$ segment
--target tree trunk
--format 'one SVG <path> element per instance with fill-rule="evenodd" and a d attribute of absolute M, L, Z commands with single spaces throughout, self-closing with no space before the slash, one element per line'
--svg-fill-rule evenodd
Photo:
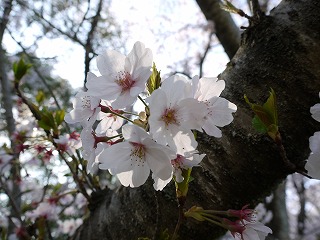
<path fill-rule="evenodd" d="M 269 226 L 273 231 L 273 236 L 269 236 L 271 237 L 267 240 L 281 239 L 279 240 L 284 239 L 289 240 L 291 239 L 289 235 L 289 226 L 287 210 L 286 205 L 286 181 L 285 181 L 279 185 L 277 189 L 273 192 L 273 198 L 269 206 L 269 210 L 271 210 L 273 215 L 272 219 L 269 225 Z"/>
<path fill-rule="evenodd" d="M 291 162 L 302 167 L 310 152 L 308 138 L 319 129 L 319 124 L 311 118 L 309 108 L 319 101 L 320 79 L 320 2 L 312 0 L 288 0 L 283 2 L 268 16 L 263 16 L 260 21 L 249 28 L 243 34 L 240 48 L 220 77 L 226 81 L 224 96 L 238 106 L 234 122 L 229 126 L 223 128 L 223 136 L 220 140 L 202 134 L 198 134 L 199 150 L 208 154 L 199 167 L 194 169 L 192 173 L 194 179 L 190 184 L 186 208 L 196 205 L 208 209 L 226 210 L 230 208 L 240 208 L 247 203 L 253 207 L 273 191 L 290 173 L 282 159 L 275 144 L 268 136 L 257 133 L 250 124 L 253 114 L 243 97 L 244 93 L 253 101 L 263 103 L 269 95 L 268 91 L 273 88 L 277 95 L 280 130 L 287 155 Z M 176 223 L 178 214 L 174 185 L 170 185 L 160 192 L 155 192 L 152 188 L 152 181 L 137 189 L 121 188 L 114 191 L 107 190 L 100 194 L 94 194 L 96 203 L 91 206 L 92 212 L 78 233 L 78 239 L 136 239 L 140 237 L 158 238 L 160 233 L 166 229 L 172 234 Z M 212 239 L 224 233 L 223 229 L 201 222 L 189 220 L 184 221 L 179 232 L 180 239 Z"/>

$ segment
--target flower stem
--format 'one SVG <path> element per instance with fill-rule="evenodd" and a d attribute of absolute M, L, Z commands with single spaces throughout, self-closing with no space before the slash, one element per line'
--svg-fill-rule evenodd
<path fill-rule="evenodd" d="M 176 240 L 178 237 L 178 233 L 183 220 L 184 219 L 183 206 L 179 204 L 179 215 L 178 220 L 176 224 L 174 232 L 172 236 L 171 240 Z"/>
<path fill-rule="evenodd" d="M 148 107 L 148 106 L 145 101 L 140 97 L 142 96 L 138 96 L 138 97 L 142 102 L 145 106 L 147 109 Z"/>

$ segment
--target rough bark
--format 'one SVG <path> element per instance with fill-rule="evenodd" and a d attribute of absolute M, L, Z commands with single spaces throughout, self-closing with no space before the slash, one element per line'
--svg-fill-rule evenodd
<path fill-rule="evenodd" d="M 240 43 L 240 33 L 239 29 L 233 20 L 229 13 L 221 9 L 220 4 L 220 0 L 196 0 L 201 10 L 205 16 L 207 20 L 210 20 L 214 22 L 215 29 L 215 33 L 220 42 L 225 50 L 225 51 L 230 59 L 234 56 L 239 47 Z"/>
<path fill-rule="evenodd" d="M 278 100 L 278 107 L 280 130 L 288 158 L 295 164 L 303 166 L 310 151 L 308 138 L 320 128 L 319 124 L 311 118 L 309 108 L 319 101 L 320 79 L 320 70 L 319 66 L 320 58 L 320 2 L 312 0 L 288 1 L 283 1 L 269 16 L 263 16 L 258 23 L 246 30 L 242 37 L 242 43 L 236 54 L 220 77 L 226 81 L 224 96 L 238 106 L 234 122 L 223 129 L 223 137 L 219 139 L 212 138 L 200 133 L 198 137 L 200 151 L 207 154 L 200 167 L 194 169 L 192 174 L 194 178 L 190 185 L 186 208 L 196 205 L 201 206 L 206 209 L 219 209 L 240 208 L 247 203 L 253 206 L 274 190 L 286 177 L 290 173 L 279 154 L 277 147 L 268 136 L 259 134 L 251 127 L 251 121 L 253 114 L 244 100 L 243 95 L 247 94 L 250 99 L 261 103 L 265 101 L 271 87 L 275 90 Z M 140 237 L 148 237 L 156 240 L 160 232 L 167 228 L 172 234 L 178 214 L 173 184 L 169 185 L 161 192 L 154 192 L 151 181 L 138 189 L 120 188 L 115 191 L 106 191 L 101 194 L 95 194 L 96 203 L 92 207 L 91 215 L 85 222 L 78 234 L 78 239 L 136 239 Z M 223 233 L 222 229 L 200 222 L 189 220 L 184 221 L 179 233 L 181 239 L 213 239 Z"/>

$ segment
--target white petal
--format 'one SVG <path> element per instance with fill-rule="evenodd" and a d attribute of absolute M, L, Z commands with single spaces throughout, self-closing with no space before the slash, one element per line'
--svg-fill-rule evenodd
<path fill-rule="evenodd" d="M 306 170 L 308 171 L 308 176 L 309 174 L 312 178 L 319 179 L 320 181 L 320 154 L 318 153 L 312 153 L 314 154 L 310 154 L 310 155 L 305 166 Z"/>
<path fill-rule="evenodd" d="M 129 186 L 131 187 L 138 187 L 144 184 L 146 181 L 150 173 L 150 169 L 147 163 L 143 164 L 139 164 L 134 165 L 132 176 L 132 185 Z"/>
<path fill-rule="evenodd" d="M 220 98 L 211 99 L 210 102 L 212 101 L 211 105 L 209 106 L 209 110 L 210 114 L 206 118 L 211 118 L 213 122 L 216 126 L 222 127 L 229 124 L 233 121 L 233 117 L 232 113 L 236 111 L 237 109 L 236 105 L 223 98 L 218 97 Z"/>
<path fill-rule="evenodd" d="M 315 120 L 320 122 L 320 104 L 318 104 L 320 103 L 316 104 L 310 108 L 310 113 L 311 111 L 312 116 Z"/>
<path fill-rule="evenodd" d="M 250 228 L 246 228 L 242 234 L 243 234 L 243 240 L 258 240 L 260 239 L 258 233 L 254 230 Z"/>
<path fill-rule="evenodd" d="M 203 129 L 206 133 L 207 134 L 210 136 L 214 136 L 214 137 L 218 138 L 222 137 L 222 133 L 220 129 L 216 127 L 214 123 L 210 117 L 209 119 L 207 119 L 205 123 L 202 128 L 203 128 Z"/>
<path fill-rule="evenodd" d="M 213 97 L 219 97 L 222 91 L 224 90 L 225 86 L 225 81 L 223 80 L 219 80 L 216 78 L 201 78 L 199 81 L 200 87 L 201 97 L 197 100 L 202 101 L 208 100 Z"/>
<path fill-rule="evenodd" d="M 145 158 L 150 168 L 154 174 L 156 176 L 162 179 L 163 180 L 167 180 L 172 177 L 172 170 L 171 159 L 166 152 L 165 153 L 162 149 L 156 148 L 148 148 L 145 153 Z"/>
<path fill-rule="evenodd" d="M 82 110 L 78 109 L 74 109 L 69 112 L 71 113 L 66 114 L 64 119 L 65 119 L 66 122 L 71 124 L 79 122 L 82 122 L 92 116 L 93 112 L 92 110 L 88 109 L 84 109 Z"/>
<path fill-rule="evenodd" d="M 180 122 L 181 122 L 181 126 L 187 130 L 194 129 L 201 131 L 201 129 L 204 123 L 205 123 L 205 119 L 204 118 L 207 113 L 207 107 L 203 102 L 199 102 L 196 100 L 192 98 L 186 98 L 188 99 L 184 99 L 179 102 L 179 110 L 177 114 Z"/>
<path fill-rule="evenodd" d="M 310 148 L 313 153 L 320 153 L 320 130 L 319 132 L 315 132 L 314 135 L 309 138 L 309 144 Z"/>
<path fill-rule="evenodd" d="M 119 173 L 118 172 L 117 176 L 120 182 L 123 186 L 128 187 L 130 184 L 130 186 L 134 185 L 132 183 L 132 176 L 133 172 L 131 169 L 130 171 Z"/>
<path fill-rule="evenodd" d="M 150 137 L 146 131 L 140 127 L 139 127 L 136 125 L 131 125 L 127 124 L 122 127 L 122 132 L 124 139 L 126 139 L 128 141 L 138 143 L 142 143 L 142 140 L 146 138 L 150 138 Z"/>
<path fill-rule="evenodd" d="M 96 62 L 97 60 L 97 66 L 101 75 L 108 75 L 112 74 L 117 73 L 124 70 L 125 58 L 126 57 L 122 54 L 116 51 L 112 50 L 109 50 L 105 52 L 105 53 L 98 56 Z"/>
<path fill-rule="evenodd" d="M 192 132 L 190 131 L 185 133 L 180 131 L 174 136 L 173 140 L 176 148 L 173 150 L 176 150 L 176 153 L 185 156 L 183 155 L 187 152 L 194 151 L 197 147 L 198 144 Z"/>
<path fill-rule="evenodd" d="M 112 108 L 117 109 L 122 109 L 132 105 L 136 100 L 137 98 L 137 96 L 131 96 L 129 91 L 124 91 L 126 92 L 121 93 L 114 102 L 111 103 Z"/>
<path fill-rule="evenodd" d="M 119 95 L 121 92 L 121 88 L 115 81 L 115 76 L 100 76 L 98 77 L 94 75 L 95 74 L 89 72 L 88 75 L 86 86 L 88 89 L 88 93 L 96 97 L 103 98 L 104 100 L 111 101 L 116 100 Z"/>
<path fill-rule="evenodd" d="M 163 81 L 161 87 L 162 91 L 164 91 L 167 96 L 168 106 L 173 106 L 183 99 L 192 97 L 191 85 L 191 81 L 188 80 L 184 77 L 177 75 L 173 75 Z"/>
<path fill-rule="evenodd" d="M 144 44 L 140 42 L 136 42 L 133 47 L 132 51 L 130 52 L 125 60 L 125 68 L 127 72 L 128 70 L 131 74 L 133 70 L 142 67 L 147 67 L 151 68 L 153 56 L 152 55 L 152 51 L 144 46 Z"/>
<path fill-rule="evenodd" d="M 153 185 L 155 190 L 160 191 L 162 191 L 165 186 L 172 180 L 170 179 L 169 179 L 165 181 L 159 178 L 154 176 L 153 174 L 152 177 L 154 179 L 154 183 Z"/>
<path fill-rule="evenodd" d="M 103 151 L 99 156 L 98 159 L 100 163 L 99 168 L 103 170 L 109 169 L 113 169 L 113 171 L 115 174 L 126 171 L 130 170 L 130 166 L 131 162 L 130 157 L 132 146 L 130 143 L 126 142 L 122 142 L 111 146 Z"/>

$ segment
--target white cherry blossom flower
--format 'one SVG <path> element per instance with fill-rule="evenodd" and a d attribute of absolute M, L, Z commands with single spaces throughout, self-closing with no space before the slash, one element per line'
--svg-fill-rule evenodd
<path fill-rule="evenodd" d="M 51 204 L 47 202 L 41 202 L 35 210 L 26 213 L 27 218 L 29 218 L 34 221 L 36 218 L 41 217 L 42 217 L 48 220 L 54 220 L 58 219 L 58 210 L 56 205 L 55 204 Z"/>
<path fill-rule="evenodd" d="M 98 120 L 100 120 L 100 121 L 95 130 L 97 133 L 101 133 L 106 131 L 107 129 L 111 128 L 112 130 L 116 130 L 120 129 L 124 122 L 124 119 L 114 114 L 110 113 L 108 113 L 100 112 L 98 116 Z M 121 114 L 122 110 L 111 109 L 113 108 L 111 107 L 107 107 L 112 111 L 116 113 Z"/>
<path fill-rule="evenodd" d="M 216 137 L 221 137 L 222 135 L 221 130 L 217 127 L 223 127 L 229 124 L 234 120 L 232 114 L 237 110 L 237 106 L 224 98 L 220 97 L 221 92 L 225 89 L 225 82 L 216 78 L 203 78 L 199 79 L 196 75 L 192 80 L 193 84 L 193 92 L 194 98 L 201 102 L 205 103 L 207 107 L 207 114 L 204 116 L 205 122 L 202 128 L 208 135 Z"/>
<path fill-rule="evenodd" d="M 267 235 L 272 233 L 272 231 L 271 229 L 260 222 L 256 221 L 257 222 L 246 222 L 244 219 L 245 225 L 245 229 L 242 233 L 242 237 L 241 239 L 238 235 L 236 239 L 243 240 L 263 240 L 265 239 Z"/>
<path fill-rule="evenodd" d="M 79 122 L 83 122 L 90 118 L 94 113 L 96 108 L 99 106 L 100 100 L 101 99 L 92 96 L 87 92 L 80 92 L 75 95 L 75 98 L 73 102 L 73 107 L 74 109 L 70 111 L 71 112 L 65 115 L 65 120 L 66 122 L 71 124 Z"/>
<path fill-rule="evenodd" d="M 109 147 L 113 142 L 118 140 L 120 138 L 114 138 L 111 140 L 107 140 L 107 138 L 113 137 L 119 134 L 115 131 L 109 129 L 103 133 L 97 134 L 95 134 L 91 128 L 84 128 L 81 133 L 81 138 L 83 142 L 83 149 L 82 154 L 84 159 L 87 160 L 87 172 L 93 174 L 97 172 L 99 163 L 98 160 L 98 156 L 101 154 L 104 149 Z"/>
<path fill-rule="evenodd" d="M 203 158 L 204 158 L 205 154 L 198 154 L 198 151 L 196 149 L 198 145 L 193 135 L 185 134 L 179 132 L 175 137 L 174 141 L 176 145 L 176 154 L 175 158 L 171 160 L 173 174 L 175 177 L 175 181 L 182 182 L 184 179 L 182 175 L 182 170 L 191 168 L 199 165 Z M 170 179 L 164 181 L 154 176 L 154 186 L 155 190 L 161 190 L 172 180 Z"/>
<path fill-rule="evenodd" d="M 82 225 L 83 221 L 83 220 L 79 218 L 77 219 L 68 219 L 64 221 L 60 221 L 59 219 L 58 223 L 60 232 L 64 234 L 68 234 L 69 236 L 73 236 L 73 235 L 78 228 L 79 227 Z"/>
<path fill-rule="evenodd" d="M 242 220 L 231 221 L 228 219 L 223 219 L 222 223 L 226 229 L 227 229 L 231 232 L 232 236 L 236 239 L 243 240 L 264 240 L 268 234 L 272 233 L 272 230 L 268 227 L 266 226 L 262 223 L 258 221 L 252 221 L 248 222 L 248 221 L 242 219 Z"/>
<path fill-rule="evenodd" d="M 127 57 L 120 53 L 113 50 L 106 51 L 105 53 L 97 57 L 97 66 L 102 76 L 98 77 L 91 73 L 88 74 L 88 80 L 86 85 L 89 91 L 96 96 L 111 102 L 111 106 L 116 109 L 123 108 L 132 104 L 136 99 L 139 94 L 145 90 L 145 85 L 151 73 L 152 59 L 152 53 L 150 49 L 146 48 L 142 42 L 136 42 L 134 45 L 132 50 Z"/>
<path fill-rule="evenodd" d="M 122 127 L 122 132 L 125 142 L 118 143 L 104 150 L 98 157 L 100 163 L 99 168 L 104 170 L 109 169 L 110 173 L 114 175 L 116 174 L 123 186 L 138 187 L 145 183 L 150 173 L 150 169 L 153 173 L 153 176 L 157 177 L 163 180 L 167 180 L 172 178 L 172 167 L 170 161 L 175 155 L 168 147 L 159 144 L 154 141 L 149 134 L 139 127 L 135 125 L 126 125 Z"/>
<path fill-rule="evenodd" d="M 57 148 L 63 152 L 67 152 L 70 155 L 75 155 L 77 149 L 79 149 L 82 145 L 81 138 L 80 140 L 80 135 L 77 133 L 73 132 L 72 134 L 68 134 L 60 135 L 58 139 L 54 139 L 54 141 L 57 145 Z"/>
<path fill-rule="evenodd" d="M 309 138 L 309 144 L 311 151 L 311 153 L 308 159 L 305 167 L 308 171 L 308 175 L 316 179 L 319 179 L 320 181 L 320 130 L 319 132 L 315 132 L 314 135 Z"/>
<path fill-rule="evenodd" d="M 166 143 L 175 150 L 176 144 L 174 141 L 175 136 L 181 131 L 190 135 L 192 135 L 191 129 L 201 130 L 201 128 L 204 123 L 204 117 L 206 113 L 206 105 L 192 98 L 191 85 L 187 82 L 188 80 L 183 77 L 175 75 L 175 76 L 170 77 L 163 82 L 160 89 L 155 90 L 147 100 L 150 110 L 150 116 L 148 120 L 150 128 L 150 132 L 158 143 L 165 145 Z"/>

